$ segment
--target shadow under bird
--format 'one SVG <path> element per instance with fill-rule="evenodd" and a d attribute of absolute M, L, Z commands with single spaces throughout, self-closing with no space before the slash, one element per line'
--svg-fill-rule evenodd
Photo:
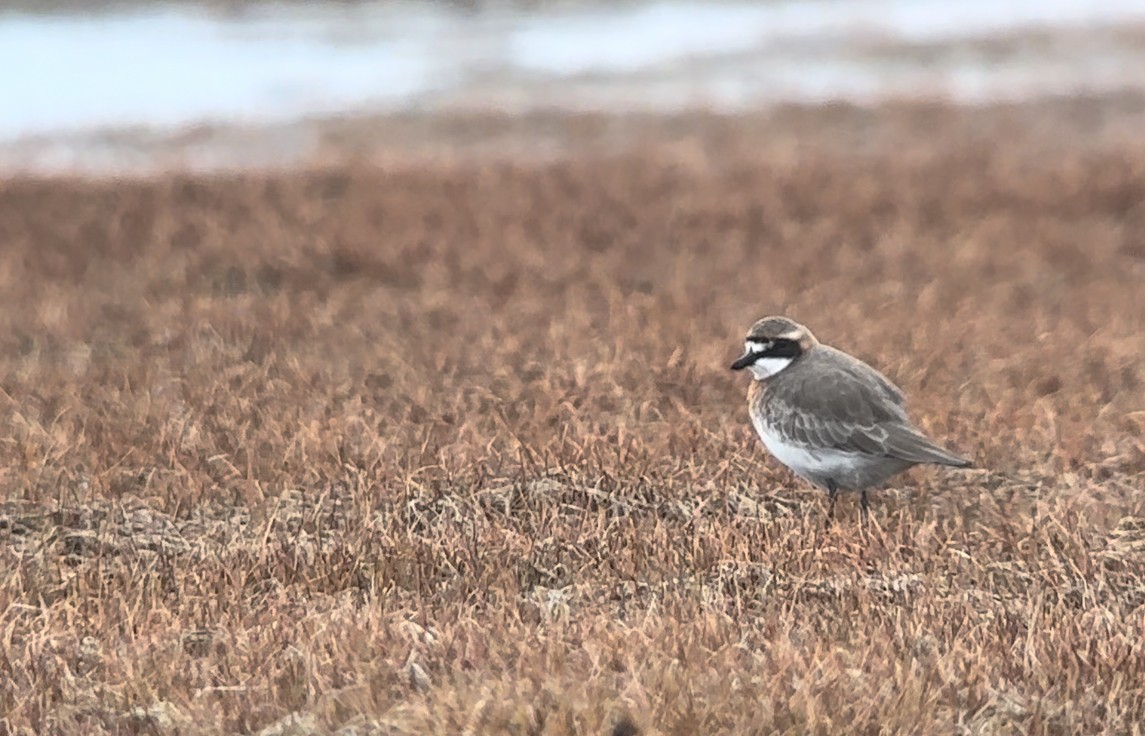
<path fill-rule="evenodd" d="M 785 317 L 773 316 L 756 321 L 747 334 L 744 354 L 731 365 L 731 370 L 749 370 L 754 377 L 747 393 L 751 422 L 769 453 L 799 476 L 828 493 L 833 507 L 839 490 L 860 491 L 863 514 L 870 509 L 866 490 L 915 465 L 934 464 L 963 468 L 971 466 L 970 461 L 947 450 L 925 437 L 907 417 L 904 393 L 874 368 L 849 354 L 820 343 L 806 327 Z"/>

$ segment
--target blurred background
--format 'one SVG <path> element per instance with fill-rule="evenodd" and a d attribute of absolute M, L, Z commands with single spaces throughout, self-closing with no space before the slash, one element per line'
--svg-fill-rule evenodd
<path fill-rule="evenodd" d="M 527 115 L 541 111 L 626 113 L 739 112 L 786 104 L 837 102 L 868 106 L 895 100 L 932 100 L 975 105 L 1074 94 L 1095 95 L 1139 89 L 1145 81 L 1145 1 L 1030 0 L 949 2 L 930 0 L 789 0 L 732 2 L 638 0 L 631 2 L 7 2 L 0 7 L 0 168 L 8 172 L 93 172 L 177 165 L 198 169 L 295 163 L 321 156 L 324 122 L 463 114 Z M 369 135 L 369 124 L 353 134 Z"/>

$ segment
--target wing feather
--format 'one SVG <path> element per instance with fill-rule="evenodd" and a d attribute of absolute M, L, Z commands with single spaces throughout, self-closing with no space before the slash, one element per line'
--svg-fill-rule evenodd
<path fill-rule="evenodd" d="M 906 414 L 904 395 L 894 384 L 865 363 L 826 346 L 820 346 L 804 358 L 808 362 L 800 371 L 783 371 L 772 379 L 767 406 L 768 422 L 778 430 L 809 449 L 827 449 L 898 458 L 909 462 L 966 465 L 967 461 L 932 443 L 914 428 Z"/>
<path fill-rule="evenodd" d="M 954 454 L 935 444 L 923 436 L 912 427 L 899 425 L 891 431 L 886 444 L 887 448 L 887 454 L 916 463 L 934 463 L 958 467 L 966 467 L 970 466 L 970 461 Z"/>

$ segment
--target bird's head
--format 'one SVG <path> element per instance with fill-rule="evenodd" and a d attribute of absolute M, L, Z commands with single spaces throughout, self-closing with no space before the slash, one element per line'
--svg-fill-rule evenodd
<path fill-rule="evenodd" d="M 730 366 L 732 370 L 749 369 L 756 380 L 762 380 L 772 377 L 788 367 L 799 357 L 818 344 L 813 334 L 804 326 L 785 317 L 771 316 L 762 319 L 753 324 L 745 339 L 745 353 Z"/>

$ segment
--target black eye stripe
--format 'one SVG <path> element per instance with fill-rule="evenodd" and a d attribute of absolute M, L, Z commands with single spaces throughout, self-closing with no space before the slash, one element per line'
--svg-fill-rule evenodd
<path fill-rule="evenodd" d="M 746 342 L 761 344 L 763 349 L 754 353 L 755 356 L 760 357 L 793 358 L 798 357 L 802 352 L 802 348 L 798 341 L 786 338 L 764 339 L 753 338 L 749 337 Z"/>

